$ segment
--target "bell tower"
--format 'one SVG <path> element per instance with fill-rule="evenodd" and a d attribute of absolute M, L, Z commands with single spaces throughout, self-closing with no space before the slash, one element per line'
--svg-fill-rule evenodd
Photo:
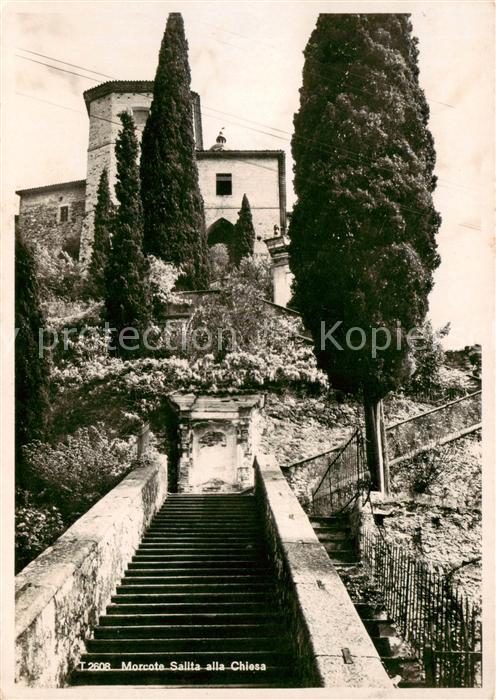
<path fill-rule="evenodd" d="M 85 92 L 84 97 L 89 117 L 89 137 L 88 141 L 85 207 L 85 216 L 82 227 L 79 260 L 85 268 L 90 261 L 94 231 L 94 210 L 96 203 L 98 185 L 103 168 L 107 168 L 112 194 L 116 176 L 115 142 L 122 125 L 118 116 L 124 110 L 132 113 L 140 138 L 147 119 L 153 97 L 153 81 L 111 81 L 99 85 Z M 193 116 L 193 125 L 196 148 L 201 150 L 203 146 L 200 98 L 198 94 L 191 92 Z"/>

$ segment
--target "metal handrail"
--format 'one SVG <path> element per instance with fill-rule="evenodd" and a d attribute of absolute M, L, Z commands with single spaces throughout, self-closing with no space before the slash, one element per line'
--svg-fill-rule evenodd
<path fill-rule="evenodd" d="M 408 418 L 389 425 L 384 428 L 388 431 L 407 423 L 413 421 L 422 417 L 439 411 L 447 407 L 461 402 L 465 400 L 481 394 L 483 390 L 477 390 L 477 391 L 441 405 L 439 406 L 424 412 L 416 414 Z M 302 465 L 336 451 L 340 451 L 344 448 L 340 445 L 314 455 L 290 464 L 284 465 L 284 470 Z"/>
<path fill-rule="evenodd" d="M 312 496 L 315 496 L 328 474 L 329 474 L 330 470 L 339 457 L 342 455 L 345 450 L 355 438 L 359 432 L 359 428 L 356 428 L 347 442 L 342 445 L 338 453 L 334 458 L 329 464 L 322 477 L 318 485 L 312 492 Z"/>
<path fill-rule="evenodd" d="M 465 400 L 481 394 L 483 390 L 477 390 L 477 391 L 441 405 L 432 409 L 430 409 L 424 412 L 416 414 L 408 418 L 386 426 L 386 431 L 388 431 L 419 418 L 437 412 L 444 409 L 449 406 L 459 403 Z"/>

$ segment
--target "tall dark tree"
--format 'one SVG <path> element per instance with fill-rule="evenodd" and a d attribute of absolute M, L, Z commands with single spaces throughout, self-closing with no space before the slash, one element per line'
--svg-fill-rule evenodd
<path fill-rule="evenodd" d="M 122 123 L 122 129 L 116 141 L 117 180 L 115 188 L 118 205 L 114 220 L 112 243 L 105 274 L 105 303 L 107 320 L 111 326 L 117 329 L 114 335 L 114 344 L 120 354 L 126 354 L 126 348 L 121 347 L 115 342 L 119 333 L 126 327 L 132 327 L 141 335 L 150 323 L 150 296 L 148 278 L 148 266 L 143 251 L 143 236 L 142 213 L 139 184 L 139 172 L 137 160 L 139 150 L 134 121 L 129 113 L 123 111 L 119 116 Z M 140 344 L 126 339 L 126 346 Z"/>
<path fill-rule="evenodd" d="M 97 202 L 95 207 L 94 226 L 94 237 L 92 255 L 89 270 L 90 290 L 98 298 L 103 298 L 105 294 L 105 271 L 110 250 L 111 240 L 111 230 L 114 214 L 115 216 L 115 207 L 111 199 L 107 168 L 101 172 L 97 193 Z"/>
<path fill-rule="evenodd" d="M 411 329 L 422 325 L 428 306 L 428 296 L 433 284 L 433 272 L 439 263 L 434 239 L 441 220 L 433 205 L 435 151 L 428 125 L 429 109 L 418 81 L 418 49 L 408 14 L 321 14 L 306 48 L 299 111 L 295 116 L 292 145 L 297 199 L 290 226 L 290 267 L 295 276 L 294 300 L 314 338 L 317 359 L 335 387 L 363 396 L 366 418 L 368 457 L 377 486 L 380 448 L 376 430 L 378 401 L 397 385 L 409 372 L 409 354 L 405 334 Z M 374 332 L 376 345 L 388 345 L 383 349 L 374 349 Z"/>
<path fill-rule="evenodd" d="M 25 486 L 22 464 L 21 446 L 35 439 L 42 439 L 47 423 L 49 408 L 48 388 L 49 376 L 49 362 L 47 356 L 39 348 L 39 334 L 46 326 L 40 303 L 40 291 L 36 273 L 36 263 L 33 251 L 16 231 L 15 248 L 15 322 L 17 332 L 15 347 L 15 424 L 17 479 L 18 485 Z"/>
<path fill-rule="evenodd" d="M 181 268 L 184 273 L 181 280 L 183 286 L 191 288 L 202 288 L 208 285 L 208 257 L 203 202 L 199 187 L 198 172 L 195 157 L 192 104 L 190 87 L 191 79 L 188 58 L 188 49 L 182 16 L 178 13 L 170 13 L 159 54 L 159 61 L 154 83 L 154 93 L 149 116 L 144 129 L 141 147 L 141 191 L 144 215 L 144 248 L 146 253 L 154 255 Z"/>
<path fill-rule="evenodd" d="M 244 193 L 241 208 L 238 214 L 238 218 L 234 228 L 233 255 L 233 261 L 238 266 L 242 258 L 253 254 L 255 238 L 255 233 L 249 201 Z"/>

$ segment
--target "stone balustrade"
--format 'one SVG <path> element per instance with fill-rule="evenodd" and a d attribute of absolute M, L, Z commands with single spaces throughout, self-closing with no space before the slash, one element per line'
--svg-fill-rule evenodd
<path fill-rule="evenodd" d="M 84 639 L 105 609 L 148 524 L 165 499 L 167 492 L 167 463 L 164 456 L 151 451 L 149 465 L 135 469 L 79 519 L 52 545 L 21 571 L 16 577 L 16 682 L 26 686 L 45 687 L 59 687 L 67 685 L 68 676 L 84 650 Z"/>
<path fill-rule="evenodd" d="M 331 562 L 324 547 L 320 544 L 308 518 L 272 456 L 256 454 L 255 463 L 255 494 L 263 515 L 269 552 L 277 570 L 280 594 L 288 617 L 288 627 L 295 646 L 295 654 L 300 661 L 303 687 L 393 688 L 392 682 L 382 665 L 380 658 L 339 576 Z"/>

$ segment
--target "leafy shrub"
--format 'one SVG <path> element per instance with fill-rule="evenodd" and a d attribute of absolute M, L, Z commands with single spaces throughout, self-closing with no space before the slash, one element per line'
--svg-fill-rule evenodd
<path fill-rule="evenodd" d="M 184 298 L 181 298 L 173 291 L 181 272 L 178 268 L 150 254 L 147 258 L 149 269 L 149 278 L 151 294 L 154 307 L 158 307 L 159 312 L 167 304 L 180 301 L 181 303 L 185 303 Z"/>
<path fill-rule="evenodd" d="M 43 296 L 43 301 L 47 303 L 54 299 L 64 299 L 68 301 L 78 301 L 84 295 L 85 283 L 81 275 L 80 263 L 71 256 L 67 251 L 61 251 L 57 254 L 50 250 L 41 246 L 37 246 L 36 255 L 38 266 L 38 276 Z"/>
<path fill-rule="evenodd" d="M 442 470 L 443 466 L 440 456 L 440 449 L 433 449 L 420 455 L 411 461 L 411 490 L 413 494 L 423 494 L 429 492 L 431 488 L 438 479 Z"/>
<path fill-rule="evenodd" d="M 442 346 L 441 339 L 449 333 L 450 328 L 449 324 L 435 331 L 430 321 L 426 321 L 419 333 L 420 338 L 420 342 L 414 345 L 413 351 L 414 369 L 413 373 L 409 380 L 405 383 L 405 389 L 406 393 L 416 396 L 424 396 L 440 391 L 441 387 L 440 373 L 444 360 L 444 351 Z"/>
<path fill-rule="evenodd" d="M 208 252 L 211 281 L 211 286 L 222 286 L 232 269 L 232 264 L 230 260 L 228 246 L 222 243 L 218 243 L 210 247 Z"/>
<path fill-rule="evenodd" d="M 130 445 L 119 439 L 112 439 L 104 432 L 102 424 L 80 429 L 55 446 L 37 440 L 24 447 L 24 457 L 29 470 L 44 486 L 40 495 L 44 500 L 56 505 L 66 523 L 71 522 L 88 510 L 90 506 L 118 482 L 131 467 L 132 457 Z"/>
<path fill-rule="evenodd" d="M 26 491 L 16 493 L 18 503 L 15 516 L 16 525 L 15 558 L 16 573 L 45 549 L 53 543 L 58 536 L 64 531 L 65 527 L 60 511 L 55 505 L 39 505 L 32 502 L 32 495 Z"/>
<path fill-rule="evenodd" d="M 186 355 L 193 359 L 212 354 L 217 361 L 221 361 L 229 352 L 255 353 L 259 350 L 263 351 L 271 325 L 274 329 L 272 336 L 280 332 L 278 320 L 264 302 L 270 285 L 270 272 L 265 262 L 251 258 L 243 258 L 239 266 L 232 269 L 219 293 L 215 295 L 210 295 L 201 301 L 195 309 L 187 326 Z M 287 328 L 281 333 L 285 338 Z"/>

